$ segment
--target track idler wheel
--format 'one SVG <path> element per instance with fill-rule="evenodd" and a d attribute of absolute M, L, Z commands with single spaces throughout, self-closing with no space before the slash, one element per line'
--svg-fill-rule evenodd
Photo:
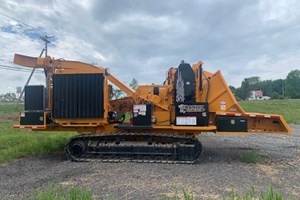
<path fill-rule="evenodd" d="M 67 147 L 67 151 L 70 156 L 75 157 L 79 157 L 85 154 L 86 153 L 88 146 L 87 148 L 87 143 L 83 140 L 74 140 L 70 142 Z"/>

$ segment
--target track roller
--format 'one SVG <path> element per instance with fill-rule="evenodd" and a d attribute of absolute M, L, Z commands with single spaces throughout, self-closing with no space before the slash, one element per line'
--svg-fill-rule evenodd
<path fill-rule="evenodd" d="M 74 161 L 86 161 L 97 160 L 105 162 L 128 162 L 173 163 L 194 163 L 198 161 L 202 153 L 202 146 L 196 137 L 186 137 L 166 135 L 148 134 L 133 134 L 125 133 L 123 134 L 112 134 L 90 135 L 83 135 L 72 138 L 66 148 L 67 153 Z"/>

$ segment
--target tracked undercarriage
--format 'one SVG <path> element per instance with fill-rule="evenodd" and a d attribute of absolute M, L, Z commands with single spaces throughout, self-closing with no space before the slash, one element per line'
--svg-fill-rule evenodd
<path fill-rule="evenodd" d="M 237 135 L 257 132 L 255 133 L 291 134 L 291 130 L 282 116 L 273 114 L 248 113 L 238 104 L 220 71 L 213 73 L 203 70 L 201 61 L 191 65 L 183 61 L 176 67 L 172 67 L 167 71 L 164 84 L 140 85 L 133 90 L 115 77 L 105 68 L 85 63 L 60 59 L 54 59 L 49 56 L 36 58 L 15 54 L 14 63 L 35 69 L 40 67 L 45 71 L 46 87 L 39 85 L 25 86 L 25 104 L 24 111 L 19 114 L 19 124 L 13 127 L 18 128 L 26 128 L 36 131 L 75 131 L 83 135 L 71 139 L 66 148 L 69 156 L 76 161 L 100 160 L 104 162 L 150 162 L 173 163 L 196 163 L 202 155 L 202 144 L 194 137 L 204 132 L 211 132 L 219 134 L 233 134 Z M 119 98 L 115 86 L 128 95 Z M 141 80 L 145 77 L 137 77 Z M 85 135 L 89 133 L 94 135 Z"/>
<path fill-rule="evenodd" d="M 122 134 L 112 134 L 90 135 L 84 135 L 75 137 L 67 144 L 66 149 L 68 155 L 75 161 L 90 161 L 95 160 L 105 162 L 138 162 L 161 163 L 188 163 L 192 164 L 197 162 L 200 158 L 202 153 L 202 146 L 198 139 L 194 137 L 186 137 L 162 135 L 150 134 L 133 134 L 126 133 Z"/>

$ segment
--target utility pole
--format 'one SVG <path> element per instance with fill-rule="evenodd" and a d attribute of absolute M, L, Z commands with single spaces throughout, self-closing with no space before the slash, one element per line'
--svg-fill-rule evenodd
<path fill-rule="evenodd" d="M 34 73 L 36 68 L 34 67 L 31 72 L 24 87 L 23 87 L 22 91 L 19 96 L 18 100 L 15 106 L 16 108 L 20 102 L 25 91 L 25 88 L 29 83 L 32 77 L 33 73 Z M 41 57 L 43 54 L 45 50 L 46 49 L 42 49 L 42 50 L 39 57 Z"/>
<path fill-rule="evenodd" d="M 282 80 L 282 96 L 284 97 L 285 96 L 284 89 L 284 81 L 286 80 Z"/>
<path fill-rule="evenodd" d="M 47 39 L 55 38 L 52 36 L 50 37 L 46 35 L 45 35 L 42 37 L 39 38 L 45 42 L 45 46 L 42 50 L 39 56 L 39 57 L 43 57 L 42 56 L 44 53 L 45 51 L 45 57 L 47 57 L 47 51 L 48 43 L 52 43 Z M 23 87 L 22 91 L 19 96 L 18 100 L 15 106 L 16 108 L 20 102 L 25 91 L 25 88 L 29 83 L 33 75 L 33 72 L 34 74 L 36 68 L 34 67 L 31 72 L 24 87 Z M 45 74 L 46 76 L 46 72 L 44 68 Z"/>
<path fill-rule="evenodd" d="M 48 53 L 47 55 L 47 51 L 48 43 L 52 43 L 47 39 L 55 38 L 52 36 L 43 35 L 45 36 L 39 38 L 42 39 L 45 43 L 45 48 L 44 46 L 45 52 L 45 57 L 47 57 Z"/>

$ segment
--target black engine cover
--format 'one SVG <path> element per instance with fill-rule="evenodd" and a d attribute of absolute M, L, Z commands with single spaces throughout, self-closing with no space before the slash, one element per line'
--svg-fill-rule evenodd
<path fill-rule="evenodd" d="M 195 79 L 195 75 L 193 70 L 190 64 L 182 62 L 177 69 L 175 74 L 175 78 L 174 85 L 175 91 L 174 95 L 175 104 L 182 103 L 191 103 L 195 102 L 195 83 L 196 85 Z"/>

